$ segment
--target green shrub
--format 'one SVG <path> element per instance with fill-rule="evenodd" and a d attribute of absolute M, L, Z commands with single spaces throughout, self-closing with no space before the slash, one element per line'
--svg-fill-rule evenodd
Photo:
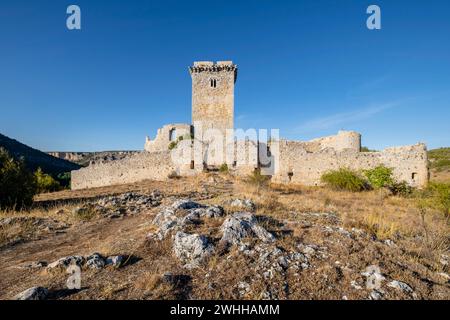
<path fill-rule="evenodd" d="M 34 175 L 28 171 L 23 160 L 14 160 L 5 149 L 0 148 L 0 209 L 16 209 L 18 210 L 30 206 L 33 201 L 33 197 L 36 192 L 36 181 Z"/>
<path fill-rule="evenodd" d="M 414 188 L 409 185 L 408 184 L 407 182 L 403 181 L 401 182 L 394 182 L 387 186 L 390 191 L 391 191 L 393 195 L 404 197 L 407 197 L 413 194 Z"/>
<path fill-rule="evenodd" d="M 61 189 L 61 187 L 60 183 L 51 176 L 47 174 L 44 173 L 41 169 L 42 168 L 38 168 L 38 170 L 34 173 L 36 179 L 37 193 L 45 193 L 57 191 Z"/>
<path fill-rule="evenodd" d="M 372 188 L 378 189 L 383 187 L 387 187 L 393 184 L 394 183 L 394 179 L 392 177 L 392 169 L 386 167 L 382 165 L 379 166 L 373 169 L 363 171 L 368 180 L 368 181 Z"/>
<path fill-rule="evenodd" d="M 450 216 L 450 183 L 442 183 L 430 182 L 425 192 L 425 193 L 429 200 L 428 203 L 429 207 L 433 208 L 442 212 L 446 217 Z"/>
<path fill-rule="evenodd" d="M 428 151 L 428 155 L 430 162 L 430 168 L 435 169 L 438 171 L 443 171 L 449 169 L 450 169 L 450 148 L 438 148 L 440 149 L 436 149 Z"/>
<path fill-rule="evenodd" d="M 178 142 L 173 141 L 169 143 L 168 148 L 169 150 L 173 150 L 175 147 L 176 149 L 177 143 Z"/>
<path fill-rule="evenodd" d="M 56 179 L 60 184 L 62 188 L 70 188 L 71 176 L 71 172 L 64 172 L 66 173 L 61 173 L 56 176 Z"/>
<path fill-rule="evenodd" d="M 327 172 L 321 176 L 321 181 L 333 189 L 338 190 L 344 190 L 354 192 L 359 192 L 364 190 L 369 189 L 369 187 L 365 179 L 355 172 L 351 170 L 344 168 L 340 168 L 342 169 Z"/>
<path fill-rule="evenodd" d="M 247 183 L 248 183 L 256 187 L 256 190 L 259 195 L 261 188 L 267 186 L 269 182 L 270 178 L 270 176 L 261 174 L 261 170 L 262 169 L 258 168 L 254 170 L 252 174 L 248 175 L 246 179 Z"/>
<path fill-rule="evenodd" d="M 369 149 L 368 147 L 364 146 L 361 147 L 361 152 L 376 152 L 376 150 Z"/>
<path fill-rule="evenodd" d="M 229 171 L 228 165 L 225 163 L 223 164 L 219 167 L 219 172 L 226 173 L 230 172 Z"/>

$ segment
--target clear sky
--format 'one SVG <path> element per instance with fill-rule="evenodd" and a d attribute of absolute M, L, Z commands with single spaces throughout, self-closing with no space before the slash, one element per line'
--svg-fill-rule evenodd
<path fill-rule="evenodd" d="M 242 128 L 279 128 L 283 138 L 304 140 L 336 133 L 339 129 L 354 130 L 363 133 L 363 145 L 378 149 L 390 146 L 426 142 L 430 148 L 450 145 L 450 0 L 370 0 L 252 1 L 248 0 L 226 1 L 59 0 L 49 1 L 0 0 L 0 132 L 41 150 L 84 151 L 142 149 L 147 134 L 153 138 L 161 125 L 175 122 L 190 123 L 191 99 L 191 82 L 187 67 L 195 60 L 232 60 L 240 67 L 235 94 L 235 126 Z M 69 31 L 66 27 L 66 10 L 69 4 L 79 4 L 82 14 L 82 31 Z M 366 9 L 371 4 L 380 5 L 382 15 L 382 30 L 369 31 L 366 27 Z"/>

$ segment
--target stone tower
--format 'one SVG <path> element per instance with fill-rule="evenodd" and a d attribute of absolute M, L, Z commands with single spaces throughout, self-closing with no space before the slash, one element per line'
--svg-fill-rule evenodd
<path fill-rule="evenodd" d="M 199 62 L 194 62 L 193 66 L 189 68 L 192 79 L 192 122 L 194 126 L 194 131 L 197 132 L 200 125 L 203 132 L 209 128 L 219 129 L 225 135 L 227 129 L 234 129 L 234 87 L 237 77 L 237 66 L 230 61 L 219 61 L 215 63 L 208 61 L 203 61 Z"/>

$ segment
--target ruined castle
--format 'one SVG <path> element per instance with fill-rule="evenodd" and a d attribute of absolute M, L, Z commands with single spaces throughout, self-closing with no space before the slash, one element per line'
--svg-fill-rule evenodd
<path fill-rule="evenodd" d="M 272 182 L 311 185 L 319 185 L 322 174 L 330 170 L 335 170 L 343 167 L 355 170 L 369 169 L 382 165 L 392 168 L 394 177 L 399 181 L 406 181 L 410 186 L 421 187 L 425 186 L 428 180 L 427 153 L 425 144 L 389 148 L 379 152 L 361 152 L 361 134 L 351 131 L 339 131 L 336 135 L 307 141 L 290 141 L 267 135 L 263 138 L 258 130 L 235 130 L 234 125 L 234 90 L 238 73 L 238 67 L 230 61 L 222 61 L 216 62 L 203 61 L 194 63 L 189 69 L 192 80 L 192 124 L 168 124 L 159 129 L 154 139 L 146 138 L 144 151 L 119 160 L 95 164 L 85 168 L 72 172 L 72 189 L 81 189 L 136 182 L 148 179 L 153 180 L 164 180 L 170 177 L 195 175 L 205 170 L 216 170 L 225 164 L 231 173 L 238 175 L 246 175 L 259 168 L 263 173 L 271 176 Z"/>

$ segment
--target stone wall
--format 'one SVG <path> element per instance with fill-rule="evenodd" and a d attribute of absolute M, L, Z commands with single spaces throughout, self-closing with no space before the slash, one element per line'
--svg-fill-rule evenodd
<path fill-rule="evenodd" d="M 427 152 L 424 144 L 420 144 L 409 146 L 389 148 L 379 152 L 359 152 L 353 149 L 344 149 L 340 151 L 332 148 L 327 148 L 314 152 L 309 152 L 305 147 L 305 143 L 294 141 L 286 141 L 284 140 L 279 142 L 279 154 L 274 156 L 280 160 L 276 172 L 272 179 L 273 182 L 282 183 L 290 183 L 306 185 L 321 185 L 320 178 L 325 172 L 342 168 L 347 168 L 358 171 L 365 169 L 371 169 L 380 165 L 384 165 L 393 169 L 393 175 L 396 180 L 401 181 L 405 181 L 412 186 L 419 187 L 424 187 L 428 181 Z"/>
<path fill-rule="evenodd" d="M 337 151 L 341 151 L 346 149 L 350 149 L 359 152 L 361 148 L 361 134 L 353 131 L 339 131 L 337 135 L 323 137 L 306 142 L 306 146 L 309 152 L 313 152 L 325 149 L 326 148 L 332 148 Z"/>
<path fill-rule="evenodd" d="M 146 137 L 146 141 L 144 147 L 145 150 L 149 152 L 163 152 L 168 150 L 170 142 L 174 141 L 177 142 L 179 137 L 184 137 L 188 136 L 190 139 L 191 131 L 191 124 L 168 124 L 157 130 L 157 134 L 154 140 L 152 140 L 148 137 Z"/>
<path fill-rule="evenodd" d="M 172 163 L 169 150 L 164 152 L 141 152 L 130 156 L 124 159 L 105 163 L 95 164 L 85 168 L 76 171 L 72 171 L 71 180 L 71 186 L 72 190 L 83 189 L 130 183 L 146 180 L 164 180 L 177 169 Z"/>

